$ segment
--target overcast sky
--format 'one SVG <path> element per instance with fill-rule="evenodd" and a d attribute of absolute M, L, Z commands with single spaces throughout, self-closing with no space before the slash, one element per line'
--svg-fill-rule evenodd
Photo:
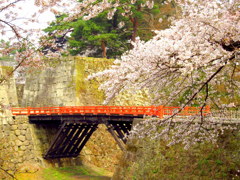
<path fill-rule="evenodd" d="M 16 19 L 13 23 L 19 26 L 24 29 L 39 29 L 39 28 L 43 29 L 47 27 L 48 26 L 47 22 L 49 22 L 53 21 L 55 17 L 54 14 L 49 11 L 42 14 L 38 14 L 37 17 L 40 22 L 38 23 L 34 23 L 24 24 L 24 21 L 26 21 L 30 18 L 31 18 L 34 13 L 38 11 L 38 6 L 37 8 L 34 4 L 34 0 L 25 0 L 27 1 L 17 3 L 18 6 L 22 7 L 22 10 L 16 9 L 18 15 L 17 20 Z M 7 40 L 10 35 L 11 37 L 11 32 L 9 31 L 6 36 L 2 37 L 0 37 L 0 39 L 4 39 Z"/>
<path fill-rule="evenodd" d="M 18 5 L 22 7 L 22 11 L 23 12 L 19 13 L 21 17 L 24 17 L 31 18 L 32 15 L 36 12 L 37 12 L 38 9 L 39 8 L 34 5 L 34 0 L 26 0 L 26 1 L 19 3 L 20 4 Z M 43 25 L 46 25 L 46 22 L 50 21 L 54 19 L 54 14 L 50 12 L 45 12 L 44 14 L 40 14 L 38 15 L 39 19 L 41 22 L 42 23 L 37 26 L 40 27 Z"/>

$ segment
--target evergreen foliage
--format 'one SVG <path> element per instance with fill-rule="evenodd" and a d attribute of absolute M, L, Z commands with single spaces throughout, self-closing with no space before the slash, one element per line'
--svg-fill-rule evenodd
<path fill-rule="evenodd" d="M 91 19 L 87 19 L 84 17 L 78 18 L 70 22 L 65 19 L 69 16 L 65 14 L 57 17 L 56 21 L 51 23 L 49 27 L 44 30 L 46 32 L 50 35 L 50 39 L 55 39 L 56 48 L 45 46 L 45 53 L 49 50 L 54 52 L 61 48 L 63 48 L 68 41 L 68 49 L 71 55 L 81 55 L 97 57 L 103 57 L 114 58 L 118 57 L 131 48 L 131 44 L 130 41 L 135 41 L 137 36 L 138 36 L 145 41 L 151 39 L 154 34 L 151 30 L 162 28 L 166 28 L 168 23 L 166 23 L 168 17 L 174 13 L 174 5 L 161 5 L 165 0 L 156 0 L 154 6 L 150 8 L 141 5 L 147 2 L 145 0 L 137 1 L 133 4 L 128 0 L 124 0 L 120 2 L 126 5 L 117 7 L 114 14 L 109 15 L 110 10 L 106 10 Z M 160 25 L 159 18 L 165 19 L 164 26 Z M 164 15 L 159 12 L 165 8 L 169 9 Z M 126 12 L 126 8 L 129 9 L 130 14 Z"/>

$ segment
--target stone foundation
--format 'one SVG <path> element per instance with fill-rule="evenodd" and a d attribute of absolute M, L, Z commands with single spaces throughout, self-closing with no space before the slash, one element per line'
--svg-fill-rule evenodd
<path fill-rule="evenodd" d="M 1 167 L 13 174 L 16 172 L 31 172 L 37 170 L 39 159 L 35 156 L 35 152 L 34 145 L 31 130 L 31 126 L 28 122 L 28 118 L 23 116 L 19 116 L 14 119 L 13 119 L 6 124 L 2 125 L 0 125 L 1 131 L 0 130 L 1 135 L 0 139 L 1 143 L 0 148 L 0 163 Z M 27 166 L 27 164 L 31 164 L 34 166 Z"/>

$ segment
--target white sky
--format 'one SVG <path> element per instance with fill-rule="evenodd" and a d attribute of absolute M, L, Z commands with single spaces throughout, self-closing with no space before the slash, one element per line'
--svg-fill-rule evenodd
<path fill-rule="evenodd" d="M 38 14 L 37 17 L 39 21 L 39 23 L 34 23 L 24 24 L 24 21 L 27 21 L 27 19 L 31 18 L 33 14 L 37 12 L 38 11 L 38 7 L 34 5 L 34 0 L 28 0 L 21 2 L 17 3 L 17 6 L 19 6 L 23 9 L 21 10 L 20 11 L 17 7 L 16 9 L 18 16 L 16 20 L 13 23 L 19 26 L 24 29 L 28 30 L 29 29 L 43 29 L 47 27 L 49 25 L 46 23 L 53 21 L 55 18 L 54 14 L 49 11 L 42 14 Z M 7 40 L 11 34 L 12 34 L 10 30 L 4 37 L 1 37 L 3 35 L 0 35 L 0 40 L 1 39 Z M 36 40 L 36 36 L 34 34 L 33 36 Z M 1 17 L 1 13 L 0 15 Z"/>
<path fill-rule="evenodd" d="M 34 5 L 34 0 L 26 0 L 26 1 L 19 3 L 19 7 L 20 6 L 22 7 L 22 11 L 23 12 L 19 13 L 21 17 L 24 17 L 31 18 L 32 15 L 39 9 L 38 7 Z M 50 21 L 54 20 L 54 14 L 49 11 L 42 14 L 40 14 L 39 13 L 38 18 L 40 22 L 41 23 L 35 26 L 38 27 L 38 28 L 42 26 L 43 24 L 46 28 L 47 24 L 47 22 Z"/>

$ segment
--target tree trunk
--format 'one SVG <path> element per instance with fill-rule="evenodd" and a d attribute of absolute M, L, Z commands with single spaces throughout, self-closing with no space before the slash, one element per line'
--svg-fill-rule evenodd
<path fill-rule="evenodd" d="M 133 25 L 133 30 L 131 39 L 134 43 L 136 41 L 138 26 L 138 20 L 136 17 L 132 19 L 134 20 L 132 21 Z"/>
<path fill-rule="evenodd" d="M 102 53 L 102 57 L 104 58 L 108 57 L 106 56 L 107 50 L 106 49 L 106 45 L 105 41 L 102 40 L 101 43 Z"/>
<path fill-rule="evenodd" d="M 133 29 L 131 39 L 131 41 L 135 42 L 136 40 L 138 28 L 139 23 L 138 22 L 138 18 L 136 17 L 130 17 L 130 19 L 133 25 Z M 137 11 L 141 11 L 141 6 L 138 6 L 138 7 Z M 132 49 L 133 48 L 132 43 L 130 47 Z"/>

